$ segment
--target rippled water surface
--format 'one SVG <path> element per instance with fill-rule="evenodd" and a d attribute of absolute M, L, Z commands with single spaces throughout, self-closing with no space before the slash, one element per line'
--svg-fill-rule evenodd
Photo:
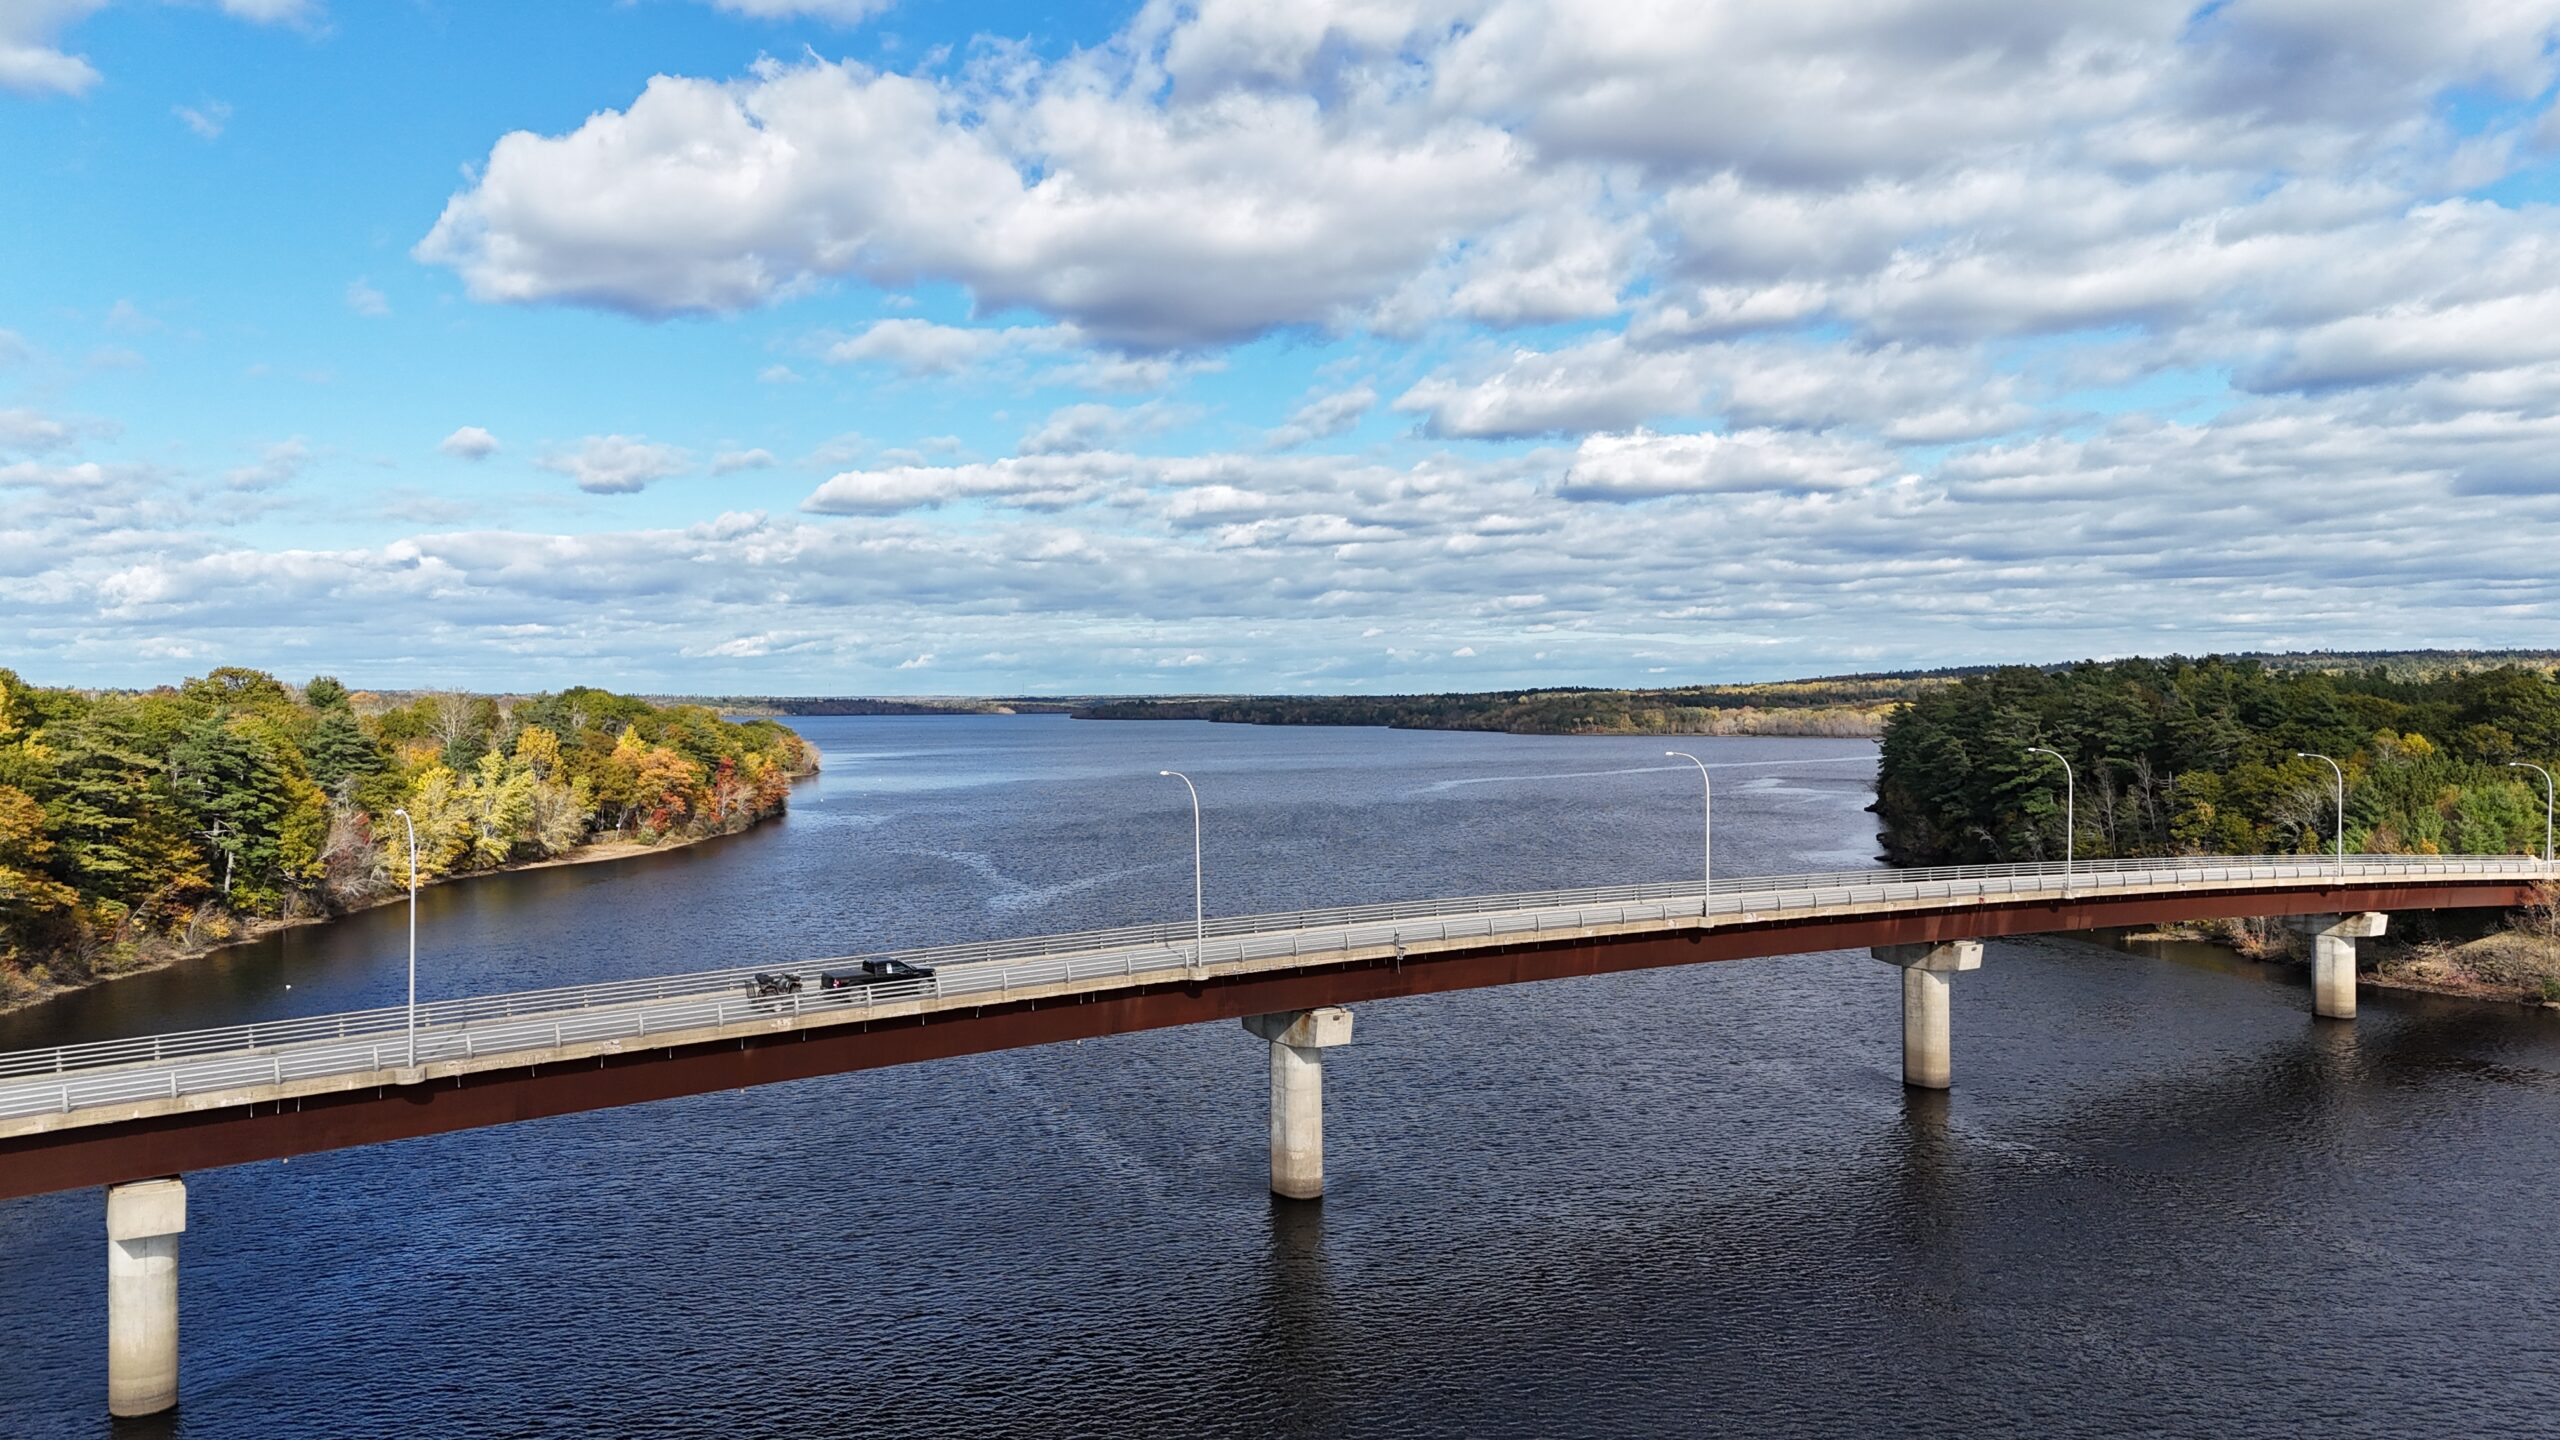
<path fill-rule="evenodd" d="M 2553 1281 L 2560 1278 L 2560 1031 L 2540 1013 L 2368 993 L 2353 1027 L 2313 1023 L 2299 975 L 2046 940 L 2001 944 L 1955 988 L 1957 1087 L 1950 1099 L 1900 1089 L 1895 975 L 1861 954 L 1811 955 L 1375 1003 L 1327 1066 L 1329 1199 L 1319 1208 L 1268 1200 L 1263 1048 L 1235 1026 L 1203 1026 L 785 1085 L 192 1175 L 182 1283 L 184 1401 L 176 1417 L 110 1428 L 104 1414 L 103 1215 L 97 1191 L 0 1203 L 0 1436 L 1249 1435 L 2551 1433 L 2560 1392 Z M 829 766 L 782 824 L 684 853 L 461 883 L 424 897 L 422 989 L 444 995 L 1183 916 L 1189 908 L 1189 810 L 1171 765 L 1201 781 L 1212 913 L 1683 876 L 1696 864 L 1697 777 L 1657 742 L 1023 719 L 812 719 Z M 0 1018 L 0 1048 L 397 1001 L 403 914 L 392 907 Z M 1871 864 L 1871 746 L 1853 741 L 1694 741 L 1716 770 L 1719 876 Z"/>

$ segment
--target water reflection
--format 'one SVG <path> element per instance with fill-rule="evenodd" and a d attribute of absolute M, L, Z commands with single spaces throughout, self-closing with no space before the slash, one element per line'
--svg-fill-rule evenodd
<path fill-rule="evenodd" d="M 1324 1205 L 1275 1197 L 1269 1203 L 1270 1244 L 1258 1280 L 1254 1306 L 1259 1322 L 1254 1341 L 1244 1352 L 1241 1385 L 1249 1393 L 1258 1394 L 1272 1434 L 1319 1435 L 1342 1433 L 1340 1358 L 1350 1339 L 1343 1330 L 1329 1278 L 1324 1249 Z"/>

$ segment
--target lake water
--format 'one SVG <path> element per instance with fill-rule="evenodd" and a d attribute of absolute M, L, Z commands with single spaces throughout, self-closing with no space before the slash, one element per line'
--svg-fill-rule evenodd
<path fill-rule="evenodd" d="M 2234 961 L 2164 960 L 2061 939 L 2001 943 L 1955 987 L 1956 1092 L 1908 1095 L 1898 1083 L 1897 976 L 1860 953 L 1808 955 L 1452 994 L 1361 1006 L 1356 1044 L 1327 1058 L 1327 1200 L 1317 1208 L 1267 1198 L 1265 1049 L 1235 1026 L 1202 1026 L 785 1085 L 192 1175 L 182 1274 L 183 1404 L 175 1416 L 111 1427 L 104 1414 L 103 1208 L 97 1191 L 0 1203 L 0 1436 L 398 1436 L 2115 1434 L 2354 1435 L 2552 1432 L 2560 1387 L 2553 1276 L 2560 1273 L 2560 1029 L 2541 1013 L 2368 991 L 2354 1027 L 2313 1023 L 2300 976 Z M 459 994 L 1187 916 L 1191 815 L 1173 766 L 1201 783 L 1211 913 L 1685 876 L 1696 866 L 1698 779 L 1662 742 L 990 717 L 804 720 L 828 761 L 783 823 L 685 852 L 442 886 L 421 899 L 423 994 Z M 0 1018 L 0 1048 L 397 1002 L 404 914 L 393 906 Z M 1857 741 L 1692 740 L 1716 769 L 1719 876 L 1872 864 L 1872 746 Z"/>

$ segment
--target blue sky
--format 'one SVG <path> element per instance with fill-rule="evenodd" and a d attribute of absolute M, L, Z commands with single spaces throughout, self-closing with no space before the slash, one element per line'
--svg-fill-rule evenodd
<path fill-rule="evenodd" d="M 325 0 L 31 0 L 0 15 L 0 608 L 30 680 L 138 685 L 230 662 L 372 684 L 838 693 L 1385 690 L 1685 682 L 2175 649 L 2553 644 L 2560 285 L 2551 196 L 2556 6 L 2323 3 L 1797 6 L 1442 0 L 1045 6 L 750 0 L 521 5 Z"/>

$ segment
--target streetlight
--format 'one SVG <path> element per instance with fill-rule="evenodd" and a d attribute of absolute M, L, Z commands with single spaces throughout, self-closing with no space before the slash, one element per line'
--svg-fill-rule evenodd
<path fill-rule="evenodd" d="M 2336 803 L 2337 811 L 2336 862 L 2338 876 L 2343 879 L 2345 872 L 2344 860 L 2345 788 L 2343 769 L 2335 759 L 2316 752 L 2295 752 L 2295 758 L 2319 758 L 2330 765 L 2336 777 Z"/>
<path fill-rule="evenodd" d="M 407 832 L 409 858 L 408 873 L 408 948 L 407 1051 L 406 1068 L 414 1068 L 417 1062 L 416 963 L 416 937 L 417 931 L 416 904 L 418 873 L 414 823 L 405 808 L 397 808 L 393 813 L 402 818 Z"/>
<path fill-rule="evenodd" d="M 2076 777 L 2068 759 L 2057 750 L 2041 746 L 2030 746 L 2026 752 L 2030 754 L 2042 753 L 2052 757 L 2062 764 L 2066 774 L 2066 858 L 2063 890 L 2065 899 L 2072 898 L 2074 866 L 2076 850 Z"/>
<path fill-rule="evenodd" d="M 1195 969 L 1205 969 L 1205 920 L 1201 838 L 1201 814 L 1196 788 L 1188 775 L 1167 769 L 1159 772 L 1160 776 L 1181 779 L 1189 793 L 1194 814 L 1195 902 Z"/>
<path fill-rule="evenodd" d="M 1700 771 L 1702 782 L 1702 918 L 1711 919 L 1712 901 L 1712 792 L 1711 781 L 1706 763 L 1688 752 L 1665 751 L 1666 757 L 1689 759 Z"/>
<path fill-rule="evenodd" d="M 2553 820 L 2555 788 L 2553 774 L 2542 766 L 2525 762 L 2508 762 L 2508 768 L 2523 768 L 2533 770 L 2544 779 L 2546 787 L 2546 832 L 2545 863 L 2547 869 L 2553 865 Z"/>

